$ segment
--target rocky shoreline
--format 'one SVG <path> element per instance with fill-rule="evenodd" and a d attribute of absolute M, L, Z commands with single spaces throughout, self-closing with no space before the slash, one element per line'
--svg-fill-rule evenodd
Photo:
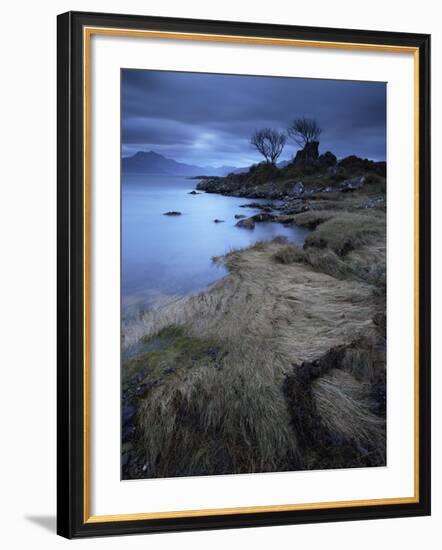
<path fill-rule="evenodd" d="M 292 216 L 314 209 L 320 209 L 324 207 L 321 201 L 333 200 L 337 203 L 344 199 L 343 194 L 354 194 L 361 199 L 358 204 L 354 203 L 351 207 L 361 209 L 385 207 L 385 191 L 386 163 L 350 156 L 339 161 L 330 151 L 319 156 L 317 143 L 315 142 L 303 151 L 299 151 L 293 162 L 281 169 L 265 163 L 252 166 L 248 172 L 237 174 L 230 174 L 225 177 L 203 177 L 196 186 L 197 191 L 254 199 L 268 199 L 268 204 L 254 203 L 242 205 L 260 209 L 261 213 L 241 220 L 236 224 L 240 227 L 251 229 L 261 221 L 273 221 L 286 224 L 294 223 Z"/>
<path fill-rule="evenodd" d="M 385 164 L 352 157 L 338 161 L 330 152 L 320 156 L 314 148 L 297 156 L 294 162 L 282 169 L 260 164 L 245 174 L 232 174 L 224 178 L 205 178 L 196 185 L 198 191 L 267 200 L 263 203 L 244 202 L 244 213 L 235 215 L 238 230 L 252 231 L 257 223 L 273 222 L 310 228 L 304 247 L 298 247 L 279 237 L 213 259 L 227 268 L 228 275 L 198 295 L 183 298 L 144 315 L 138 328 L 147 347 L 123 365 L 123 436 L 122 479 L 372 466 L 385 465 L 386 325 L 385 313 L 386 265 Z M 257 214 L 246 216 L 248 207 L 260 210 Z"/>

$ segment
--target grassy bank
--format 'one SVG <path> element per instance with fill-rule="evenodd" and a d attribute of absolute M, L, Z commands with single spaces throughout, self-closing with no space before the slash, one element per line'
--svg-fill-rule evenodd
<path fill-rule="evenodd" d="M 155 311 L 150 311 L 137 323 L 127 328 L 124 337 L 125 346 L 144 338 L 147 351 L 127 361 L 123 368 L 123 393 L 136 409 L 132 430 L 126 438 L 123 474 L 125 478 L 260 472 L 323 468 L 373 466 L 385 464 L 385 212 L 383 208 L 359 208 L 368 195 L 366 190 L 336 195 L 309 197 L 309 211 L 292 215 L 289 222 L 312 228 L 303 248 L 293 246 L 279 238 L 213 259 L 227 266 L 229 274 L 202 294 L 178 299 Z"/>

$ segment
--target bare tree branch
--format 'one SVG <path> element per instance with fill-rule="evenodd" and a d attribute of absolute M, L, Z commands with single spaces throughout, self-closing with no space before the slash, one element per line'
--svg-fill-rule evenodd
<path fill-rule="evenodd" d="M 257 149 L 259 153 L 263 155 L 267 163 L 275 164 L 281 154 L 286 143 L 287 137 L 285 133 L 274 129 L 266 128 L 255 131 L 251 139 L 250 143 Z"/>
<path fill-rule="evenodd" d="M 288 136 L 296 142 L 300 147 L 304 148 L 306 144 L 315 141 L 319 141 L 320 134 L 322 133 L 322 129 L 318 124 L 316 120 L 304 117 L 293 120 L 287 130 Z"/>

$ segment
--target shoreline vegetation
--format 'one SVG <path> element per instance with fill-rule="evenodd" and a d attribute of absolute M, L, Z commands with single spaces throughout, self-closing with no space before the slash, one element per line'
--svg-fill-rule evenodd
<path fill-rule="evenodd" d="M 268 203 L 259 203 L 260 213 L 247 217 L 247 202 L 234 218 L 239 231 L 253 231 L 255 224 L 267 221 L 310 228 L 302 248 L 292 244 L 281 236 L 212 259 L 225 266 L 229 274 L 197 295 L 180 297 L 157 309 L 146 311 L 140 320 L 123 328 L 123 348 L 141 344 L 141 351 L 124 361 L 122 375 L 122 477 L 127 479 L 378 466 L 386 465 L 386 164 L 352 156 L 338 162 L 333 153 L 318 154 L 318 142 L 304 146 L 293 161 L 281 169 L 268 162 L 253 166 L 248 172 L 219 177 L 200 177 L 195 192 L 217 193 L 251 199 L 267 199 Z"/>

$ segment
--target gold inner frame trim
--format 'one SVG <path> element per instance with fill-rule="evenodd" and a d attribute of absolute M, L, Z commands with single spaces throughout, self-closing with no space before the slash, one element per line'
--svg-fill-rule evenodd
<path fill-rule="evenodd" d="M 95 523 L 197 517 L 222 515 L 330 509 L 382 505 L 411 504 L 419 502 L 419 309 L 419 119 L 419 49 L 415 47 L 371 44 L 254 37 L 197 33 L 169 32 L 98 27 L 83 27 L 83 60 L 84 140 L 84 275 L 84 376 L 83 380 L 84 398 L 84 424 L 83 428 L 84 442 L 84 480 L 83 495 L 84 523 Z M 414 62 L 414 495 L 406 497 L 326 502 L 226 508 L 121 514 L 111 515 L 91 515 L 90 428 L 91 422 L 90 412 L 91 406 L 90 371 L 91 328 L 90 317 L 90 239 L 90 169 L 91 165 L 90 136 L 90 111 L 91 107 L 90 78 L 90 39 L 94 35 L 102 35 L 157 39 L 189 40 L 209 42 L 242 43 L 261 45 L 368 51 L 373 52 L 412 53 Z"/>

